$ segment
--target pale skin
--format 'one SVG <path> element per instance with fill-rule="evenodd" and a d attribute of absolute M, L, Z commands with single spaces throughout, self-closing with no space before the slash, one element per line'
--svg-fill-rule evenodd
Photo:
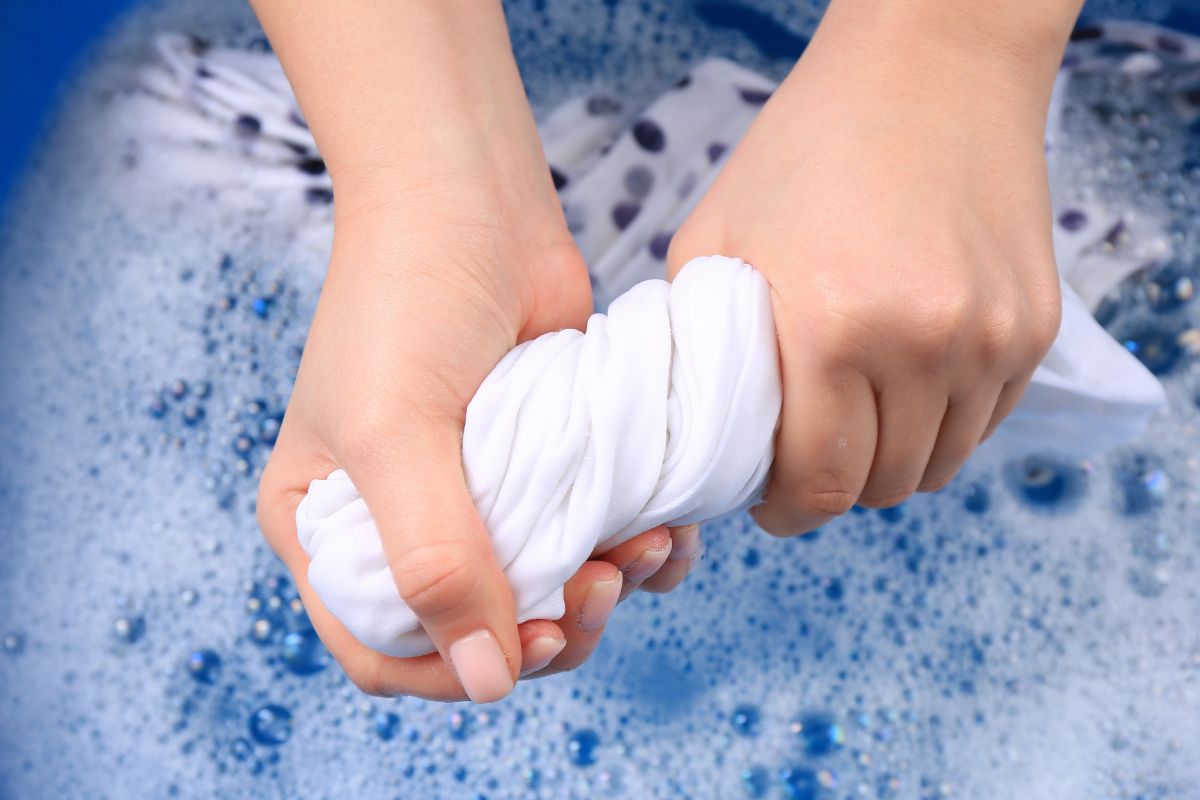
<path fill-rule="evenodd" d="M 566 586 L 566 615 L 516 624 L 513 599 L 464 482 L 460 448 L 465 407 L 488 371 L 517 343 L 555 329 L 583 326 L 592 306 L 586 268 L 565 226 L 496 0 L 253 0 L 329 167 L 336 198 L 334 245 L 327 276 L 279 440 L 262 478 L 258 508 L 265 536 L 293 574 L 316 630 L 353 682 L 368 693 L 491 702 L 509 694 L 518 679 L 573 669 L 590 656 L 617 601 L 637 588 L 667 592 L 682 580 L 700 550 L 698 528 L 654 529 L 585 564 Z M 770 485 L 754 517 L 771 534 L 809 531 L 858 503 L 881 507 L 944 486 L 1013 406 L 1057 331 L 1060 311 L 1041 138 L 1053 78 L 1081 0 L 834 0 L 811 45 L 765 108 L 670 246 L 669 275 L 695 256 L 719 253 L 744 257 L 771 283 L 784 385 L 784 404 Z M 346 468 L 376 520 L 400 594 L 421 619 L 438 652 L 414 659 L 387 658 L 362 646 L 324 608 L 306 580 L 307 558 L 296 540 L 294 512 L 310 481 Z"/>

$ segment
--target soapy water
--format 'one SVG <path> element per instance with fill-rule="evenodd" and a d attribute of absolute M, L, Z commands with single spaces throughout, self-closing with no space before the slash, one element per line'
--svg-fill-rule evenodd
<path fill-rule="evenodd" d="M 1152 70 L 1134 49 L 1127 71 L 1099 71 L 1073 83 L 1056 147 L 1066 154 L 1054 179 L 1057 199 L 1120 206 L 1131 221 L 1108 245 L 1125 248 L 1138 218 L 1162 221 L 1156 257 L 1101 304 L 1099 319 L 1165 381 L 1171 406 L 1139 442 L 1085 463 L 1049 455 L 1012 462 L 975 460 L 947 490 L 883 511 L 859 510 L 800 540 L 771 540 L 739 516 L 706 528 L 707 557 L 673 595 L 637 595 L 618 609 L 597 655 L 575 674 L 522 684 L 508 701 L 484 708 L 365 697 L 348 682 L 315 637 L 283 568 L 260 540 L 252 512 L 256 477 L 276 437 L 327 255 L 329 208 L 324 198 L 246 183 L 222 192 L 175 177 L 197 166 L 145 139 L 149 101 L 133 88 L 156 31 L 185 30 L 232 45 L 261 48 L 261 33 L 239 2 L 154 5 L 129 18 L 106 43 L 73 90 L 10 209 L 0 242 L 0 493 L 8 516 L 0 572 L 0 795 L 7 797 L 375 797 L 1200 798 L 1200 513 L 1200 366 L 1196 299 L 1200 142 L 1187 98 L 1200 81 L 1196 70 Z M 820 10 L 776 3 L 666 3 L 544 4 L 512 4 L 514 42 L 539 108 L 603 84 L 635 102 L 650 98 L 705 54 L 721 54 L 778 78 Z"/>

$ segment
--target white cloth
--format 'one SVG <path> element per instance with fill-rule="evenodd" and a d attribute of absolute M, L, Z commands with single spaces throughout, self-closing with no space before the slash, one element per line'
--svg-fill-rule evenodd
<path fill-rule="evenodd" d="M 641 279 L 660 273 L 669 236 L 692 208 L 773 87 L 769 81 L 730 62 L 710 59 L 635 118 L 613 97 L 596 95 L 571 101 L 546 117 L 540 127 L 572 231 L 592 271 L 595 294 L 610 314 L 592 316 L 587 332 L 555 332 L 513 349 L 490 374 L 467 409 L 463 457 L 469 486 L 516 598 L 520 620 L 562 616 L 562 584 L 594 552 L 601 552 L 659 523 L 679 524 L 719 517 L 757 500 L 773 458 L 772 441 L 781 401 L 771 309 L 764 278 L 737 259 L 715 256 L 690 262 L 672 284 Z M 1091 205 L 1069 208 L 1072 223 L 1055 226 L 1055 247 L 1065 299 L 1061 332 L 1017 408 L 986 446 L 1013 454 L 1050 451 L 1081 457 L 1134 438 L 1165 398 L 1160 383 L 1096 323 L 1089 310 L 1121 279 L 1169 248 L 1154 216 Z M 162 136 L 218 161 L 224 186 L 249 173 L 255 186 L 296 187 L 317 207 L 328 202 L 328 181 L 274 58 L 201 46 L 186 37 L 161 38 L 162 63 L 147 73 L 142 87 L 164 105 Z M 340 470 L 313 484 L 296 512 L 299 541 L 311 559 L 308 578 L 327 607 L 363 644 L 392 656 L 429 653 L 433 646 L 395 589 L 374 522 L 348 476 Z M 1092 42 L 1074 46 L 1076 66 L 1062 71 L 1048 133 L 1048 154 L 1053 168 L 1059 100 L 1073 69 L 1114 69 Z M 1156 40 L 1153 26 L 1113 26 L 1111 36 L 1137 43 Z M 1200 59 L 1200 42 L 1186 40 L 1187 59 Z"/>
<path fill-rule="evenodd" d="M 738 260 L 715 257 L 693 261 L 671 285 L 659 279 L 640 283 L 613 303 L 608 315 L 592 315 L 585 334 L 573 329 L 547 334 L 512 350 L 488 376 L 468 407 L 463 442 L 464 461 L 471 495 L 492 537 L 495 553 L 512 587 L 521 620 L 563 616 L 563 584 L 594 551 L 602 551 L 657 525 L 695 522 L 720 516 L 753 501 L 768 472 L 781 398 L 776 347 L 767 284 L 760 274 Z M 395 589 L 377 531 L 365 504 L 341 469 L 323 481 L 314 481 L 296 513 L 300 544 L 311 557 L 308 578 L 328 608 L 367 646 L 390 655 L 409 656 L 431 651 L 431 643 Z"/>

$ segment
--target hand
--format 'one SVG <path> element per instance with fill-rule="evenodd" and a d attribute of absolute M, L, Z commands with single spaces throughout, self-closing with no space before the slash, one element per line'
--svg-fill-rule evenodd
<path fill-rule="evenodd" d="M 262 479 L 258 512 L 267 539 L 291 570 L 316 630 L 353 681 L 366 691 L 379 694 L 405 693 L 447 699 L 468 695 L 481 702 L 507 695 L 520 671 L 558 672 L 581 664 L 591 652 L 619 596 L 645 581 L 663 589 L 683 576 L 677 562 L 668 562 L 673 538 L 661 527 L 627 542 L 604 559 L 586 563 L 566 586 L 567 612 L 560 621 L 530 621 L 517 628 L 512 597 L 466 487 L 461 465 L 461 434 L 466 406 L 485 375 L 514 344 L 543 332 L 583 324 L 592 307 L 586 269 L 563 224 L 546 168 L 534 163 L 525 180 L 483 181 L 456 187 L 447 182 L 431 193 L 396 193 L 395 200 L 338 214 L 336 240 L 327 278 L 280 437 Z M 327 611 L 306 581 L 308 558 L 296 541 L 295 510 L 310 481 L 340 467 L 350 474 L 377 522 L 399 591 L 456 671 L 435 654 L 415 659 L 391 659 L 362 647 Z"/>
<path fill-rule="evenodd" d="M 1061 304 L 1050 231 L 1051 214 L 1042 144 L 1046 107 L 1058 57 L 1051 51 L 1023 59 L 1024 50 L 978 40 L 985 24 L 939 37 L 934 14 L 915 20 L 853 14 L 855 3 L 835 1 L 811 46 L 763 110 L 695 211 L 673 238 L 668 259 L 671 275 L 694 256 L 718 253 L 741 257 L 762 271 L 771 285 L 785 397 L 772 477 L 755 519 L 771 533 L 786 534 L 811 530 L 857 503 L 883 508 L 947 484 L 973 450 L 1011 410 L 1058 331 Z M 946 17 L 954 1 L 937 5 Z M 1032 35 L 1028 48 L 1047 43 Z"/>

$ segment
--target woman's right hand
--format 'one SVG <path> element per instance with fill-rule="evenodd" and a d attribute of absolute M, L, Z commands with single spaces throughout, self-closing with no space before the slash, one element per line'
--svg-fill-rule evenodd
<path fill-rule="evenodd" d="M 461 463 L 461 438 L 466 407 L 483 378 L 514 344 L 547 331 L 583 326 L 592 306 L 586 268 L 564 225 L 547 170 L 537 163 L 508 176 L 491 175 L 460 183 L 452 175 L 415 189 L 375 187 L 361 193 L 339 189 L 335 241 L 329 270 L 279 439 L 260 483 L 259 518 L 268 541 L 290 569 L 317 632 L 354 682 L 366 692 L 488 702 L 506 696 L 520 673 L 566 670 L 583 662 L 594 647 L 622 589 L 623 572 L 640 580 L 659 570 L 671 551 L 671 537 L 659 528 L 623 545 L 606 560 L 587 562 L 566 586 L 567 614 L 559 621 L 535 620 L 518 627 L 512 594 L 469 494 Z M 296 539 L 295 511 L 311 480 L 345 468 L 363 496 L 378 527 L 399 593 L 419 618 L 441 653 L 406 660 L 384 656 L 361 645 L 325 608 L 307 581 L 308 557 Z"/>
<path fill-rule="evenodd" d="M 402 3 L 378 0 L 254 0 L 254 5 L 293 86 L 329 170 L 335 194 L 334 242 L 327 276 L 278 441 L 261 479 L 258 510 L 265 537 L 290 569 L 316 631 L 353 681 L 368 693 L 491 702 L 508 694 L 519 674 L 546 674 L 572 668 L 586 660 L 619 596 L 641 581 L 651 590 L 668 590 L 686 574 L 686 560 L 667 561 L 674 537 L 677 555 L 694 548 L 695 530 L 648 532 L 580 569 L 565 587 L 567 614 L 559 621 L 535 620 L 517 627 L 514 599 L 466 485 L 460 448 L 466 407 L 484 378 L 514 344 L 549 331 L 584 325 L 593 305 L 586 267 L 567 230 L 511 49 L 500 3 L 472 0 Z M 328 612 L 307 581 L 308 557 L 297 540 L 295 511 L 310 482 L 344 468 L 364 499 L 380 534 L 399 593 L 420 620 L 439 652 L 412 659 L 389 658 L 363 646 Z"/>

